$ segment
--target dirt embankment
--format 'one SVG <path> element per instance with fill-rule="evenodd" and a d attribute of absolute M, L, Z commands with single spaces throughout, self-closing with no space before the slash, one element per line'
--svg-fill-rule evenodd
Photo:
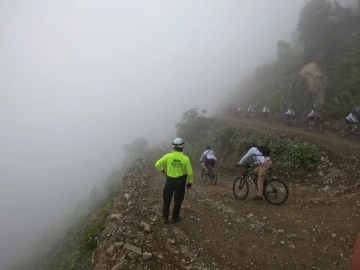
<path fill-rule="evenodd" d="M 257 202 L 251 200 L 251 196 L 255 193 L 254 187 L 250 192 L 249 198 L 244 201 L 234 200 L 232 193 L 232 182 L 236 175 L 227 173 L 222 168 L 217 186 L 201 182 L 197 168 L 194 186 L 185 197 L 181 215 L 184 219 L 178 224 L 161 224 L 163 176 L 153 170 L 153 162 L 136 163 L 125 177 L 122 190 L 116 200 L 112 215 L 108 219 L 105 229 L 98 241 L 98 247 L 94 254 L 93 269 L 251 269 L 348 269 L 355 236 L 359 229 L 360 215 L 360 190 L 358 184 L 350 186 L 346 179 L 346 173 L 340 170 L 333 173 L 332 183 L 327 183 L 328 175 L 321 175 L 316 179 L 298 179 L 288 183 L 290 188 L 290 199 L 281 207 L 269 206 L 265 201 Z"/>

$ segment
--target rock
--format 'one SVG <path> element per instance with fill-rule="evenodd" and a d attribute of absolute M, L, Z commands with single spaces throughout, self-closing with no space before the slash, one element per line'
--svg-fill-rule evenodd
<path fill-rule="evenodd" d="M 250 218 L 254 216 L 253 213 L 251 213 L 247 215 L 247 218 Z"/>
<path fill-rule="evenodd" d="M 334 239 L 337 235 L 335 233 L 332 233 L 331 235 Z"/>
<path fill-rule="evenodd" d="M 284 232 L 284 229 L 278 229 L 279 234 L 280 233 Z"/>
<path fill-rule="evenodd" d="M 324 176 L 324 174 L 321 170 L 318 174 L 320 175 L 318 176 Z"/>
<path fill-rule="evenodd" d="M 327 86 L 327 80 L 322 71 L 320 67 L 320 66 L 313 62 L 308 64 L 303 67 L 299 74 L 303 79 L 305 79 L 309 90 L 313 93 L 314 100 L 316 103 L 323 104 L 324 102 L 325 91 Z"/>
<path fill-rule="evenodd" d="M 125 244 L 122 242 L 116 242 L 115 245 L 115 247 L 119 248 L 123 246 Z"/>
<path fill-rule="evenodd" d="M 168 241 L 172 244 L 176 243 L 174 242 L 176 241 L 172 239 L 168 239 Z"/>
<path fill-rule="evenodd" d="M 128 243 L 122 248 L 128 250 L 129 250 L 136 253 L 136 254 L 141 255 L 142 255 L 141 248 L 135 246 Z"/>
<path fill-rule="evenodd" d="M 142 221 L 141 220 L 140 226 L 145 230 L 143 231 L 150 232 L 150 225 Z"/>
<path fill-rule="evenodd" d="M 108 249 L 107 247 L 107 253 L 111 256 L 112 256 L 115 250 L 115 246 L 111 245 Z"/>
<path fill-rule="evenodd" d="M 330 190 L 331 187 L 328 185 L 326 185 L 323 189 L 322 187 L 322 191 L 326 191 L 325 192 L 329 190 Z"/>
<path fill-rule="evenodd" d="M 360 111 L 360 104 L 357 104 L 353 106 L 352 110 L 356 112 L 357 113 L 359 113 Z"/>
<path fill-rule="evenodd" d="M 333 184 L 334 182 L 334 180 L 332 179 L 328 179 L 330 180 L 325 181 L 325 184 Z"/>
<path fill-rule="evenodd" d="M 124 267 L 127 263 L 127 260 L 125 259 L 115 265 L 113 266 L 111 270 L 118 270 L 123 269 L 123 265 Z"/>
<path fill-rule="evenodd" d="M 144 252 L 142 255 L 142 256 L 144 260 L 148 260 L 152 258 L 152 254 L 147 252 Z"/>
<path fill-rule="evenodd" d="M 130 194 L 126 193 L 127 194 L 124 194 L 125 199 L 128 200 L 130 199 Z"/>
<path fill-rule="evenodd" d="M 288 245 L 289 248 L 295 249 L 295 245 L 293 244 Z"/>
<path fill-rule="evenodd" d="M 132 251 L 132 252 L 129 253 L 128 256 L 131 260 L 135 260 L 139 255 L 136 253 Z"/>
<path fill-rule="evenodd" d="M 110 219 L 113 220 L 120 220 L 122 216 L 122 214 L 112 214 L 111 216 L 110 214 Z"/>

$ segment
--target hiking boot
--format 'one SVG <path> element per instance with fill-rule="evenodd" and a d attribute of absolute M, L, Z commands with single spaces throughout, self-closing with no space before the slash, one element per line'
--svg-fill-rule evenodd
<path fill-rule="evenodd" d="M 174 218 L 172 218 L 172 222 L 175 223 L 177 223 L 181 221 L 181 219 L 179 215 L 178 217 Z"/>
<path fill-rule="evenodd" d="M 168 224 L 169 223 L 169 219 L 167 218 L 163 218 L 163 224 Z"/>
<path fill-rule="evenodd" d="M 255 195 L 257 196 L 253 197 L 253 200 L 263 200 L 263 197 L 261 196 Z"/>

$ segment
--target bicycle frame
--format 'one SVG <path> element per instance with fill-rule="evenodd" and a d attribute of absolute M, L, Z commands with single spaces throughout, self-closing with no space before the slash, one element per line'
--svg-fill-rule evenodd
<path fill-rule="evenodd" d="M 245 167 L 245 171 L 242 175 L 245 177 L 247 177 L 251 179 L 252 184 L 256 187 L 257 187 L 257 179 L 258 175 L 253 172 L 249 171 L 249 168 L 253 167 L 248 165 L 247 166 L 243 166 Z M 265 176 L 264 183 L 264 184 L 268 182 L 267 178 Z"/>
<path fill-rule="evenodd" d="M 208 175 L 211 179 L 211 177 L 215 177 L 214 169 L 209 163 L 207 166 L 208 171 Z"/>

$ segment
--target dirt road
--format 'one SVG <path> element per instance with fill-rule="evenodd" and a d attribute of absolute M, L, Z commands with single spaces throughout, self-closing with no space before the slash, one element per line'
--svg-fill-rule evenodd
<path fill-rule="evenodd" d="M 224 118 L 224 119 L 244 125 L 256 128 L 276 131 L 277 132 L 286 134 L 288 136 L 300 139 L 300 140 L 310 142 L 322 147 L 327 150 L 342 157 L 356 156 L 356 157 L 360 158 L 360 141 L 356 141 L 351 139 L 341 137 L 337 134 L 332 132 L 317 133 L 319 132 L 305 131 L 303 128 L 286 126 L 281 124 L 274 123 L 270 123 L 254 119 L 246 119 Z"/>
<path fill-rule="evenodd" d="M 137 171 L 128 174 L 124 183 L 124 188 L 117 200 L 113 213 L 120 214 L 120 219 L 109 220 L 94 256 L 95 260 L 94 269 L 244 269 L 348 269 L 355 236 L 359 229 L 360 217 L 360 192 L 358 186 L 352 189 L 339 185 L 335 188 L 324 190 L 322 185 L 310 180 L 306 184 L 290 183 L 290 196 L 285 205 L 278 207 L 268 205 L 265 201 L 258 202 L 250 200 L 255 190 L 250 191 L 249 198 L 244 201 L 234 200 L 232 193 L 232 182 L 236 175 L 220 172 L 218 185 L 214 186 L 201 182 L 198 169 L 196 173 L 196 183 L 185 197 L 181 215 L 183 219 L 179 224 L 162 225 L 161 220 L 163 178 L 151 168 L 154 164 L 150 163 Z M 147 259 L 124 248 L 127 243 L 141 248 L 141 252 L 151 252 L 151 258 Z M 143 222 L 147 223 L 150 229 L 147 233 L 139 224 Z M 116 246 L 115 251 L 109 252 L 110 246 Z"/>
<path fill-rule="evenodd" d="M 283 206 L 270 206 L 264 201 L 254 201 L 250 199 L 255 193 L 255 187 L 251 189 L 247 200 L 239 201 L 234 198 L 232 192 L 232 183 L 238 172 L 232 168 L 218 168 L 219 176 L 218 184 L 214 186 L 201 181 L 199 168 L 195 168 L 195 184 L 185 197 L 181 215 L 183 219 L 179 224 L 169 224 L 165 225 L 161 224 L 162 192 L 165 179 L 154 169 L 152 160 L 129 172 L 124 182 L 124 187 L 116 202 L 113 214 L 119 214 L 117 218 L 108 221 L 107 226 L 99 240 L 98 248 L 94 254 L 94 269 L 188 269 L 348 269 L 355 237 L 359 230 L 360 218 L 360 196 L 359 165 L 360 143 L 340 137 L 336 134 L 308 132 L 298 128 L 291 128 L 280 125 L 253 120 L 231 120 L 242 125 L 248 125 L 256 129 L 267 129 L 313 143 L 329 151 L 331 159 L 324 168 L 308 174 L 292 175 L 286 179 L 290 189 L 289 200 Z M 142 249 L 131 251 L 127 244 L 130 244 Z M 145 232 L 141 222 L 148 224 L 150 229 Z"/>

